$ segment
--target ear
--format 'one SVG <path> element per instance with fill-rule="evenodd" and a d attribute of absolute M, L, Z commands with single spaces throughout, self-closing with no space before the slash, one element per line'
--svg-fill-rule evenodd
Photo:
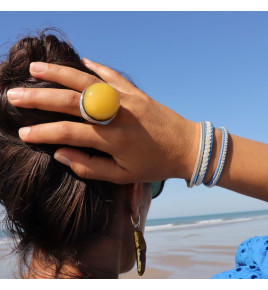
<path fill-rule="evenodd" d="M 142 199 L 142 183 L 135 183 L 130 187 L 130 191 L 128 194 L 129 199 L 128 199 L 131 211 L 132 216 L 134 220 L 138 219 L 139 213 L 139 209 Z"/>

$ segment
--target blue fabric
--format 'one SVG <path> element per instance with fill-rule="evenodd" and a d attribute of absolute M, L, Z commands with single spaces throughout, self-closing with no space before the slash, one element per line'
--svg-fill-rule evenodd
<path fill-rule="evenodd" d="M 243 242 L 238 248 L 235 259 L 236 268 L 232 270 L 223 272 L 212 277 L 212 279 L 268 279 L 268 236 L 263 236 L 261 237 L 257 237 L 251 238 Z"/>

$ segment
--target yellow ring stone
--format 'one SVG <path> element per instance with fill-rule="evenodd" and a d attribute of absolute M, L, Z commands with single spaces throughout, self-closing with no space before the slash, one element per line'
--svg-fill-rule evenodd
<path fill-rule="evenodd" d="M 113 117 L 117 112 L 120 106 L 120 100 L 116 90 L 109 85 L 105 83 L 96 83 L 87 88 L 84 93 L 83 100 L 83 106 L 86 113 L 92 118 L 96 120 L 102 121 L 107 120 Z"/>

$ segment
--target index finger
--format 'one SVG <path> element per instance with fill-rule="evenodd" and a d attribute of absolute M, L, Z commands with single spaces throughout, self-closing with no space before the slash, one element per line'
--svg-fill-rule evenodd
<path fill-rule="evenodd" d="M 71 89 L 81 92 L 89 86 L 95 83 L 104 82 L 95 76 L 70 67 L 63 66 L 55 64 L 40 62 L 33 62 L 30 66 L 30 71 L 31 75 L 39 79 L 43 79 L 43 80 L 55 82 Z"/>

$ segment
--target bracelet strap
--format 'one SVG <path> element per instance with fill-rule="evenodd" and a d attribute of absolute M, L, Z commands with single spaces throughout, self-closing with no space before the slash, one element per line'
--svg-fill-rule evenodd
<path fill-rule="evenodd" d="M 198 174 L 200 170 L 202 159 L 205 143 L 205 125 L 203 121 L 200 121 L 200 138 L 199 149 L 197 159 L 192 176 L 190 181 L 188 180 L 186 180 L 187 186 L 190 188 L 192 188 L 197 180 Z"/>
<path fill-rule="evenodd" d="M 195 183 L 197 186 L 202 184 L 205 178 L 208 171 L 209 164 L 210 162 L 212 149 L 213 145 L 214 129 L 214 128 L 211 122 L 207 121 L 205 123 L 206 132 L 205 137 L 205 144 L 204 151 L 202 159 L 201 166 L 198 176 L 198 177 Z"/>
<path fill-rule="evenodd" d="M 228 132 L 226 128 L 225 127 L 221 127 L 222 133 L 222 139 L 221 150 L 219 159 L 216 170 L 212 178 L 209 182 L 205 184 L 208 187 L 212 187 L 216 185 L 220 179 L 222 175 L 226 159 L 228 146 Z"/>

